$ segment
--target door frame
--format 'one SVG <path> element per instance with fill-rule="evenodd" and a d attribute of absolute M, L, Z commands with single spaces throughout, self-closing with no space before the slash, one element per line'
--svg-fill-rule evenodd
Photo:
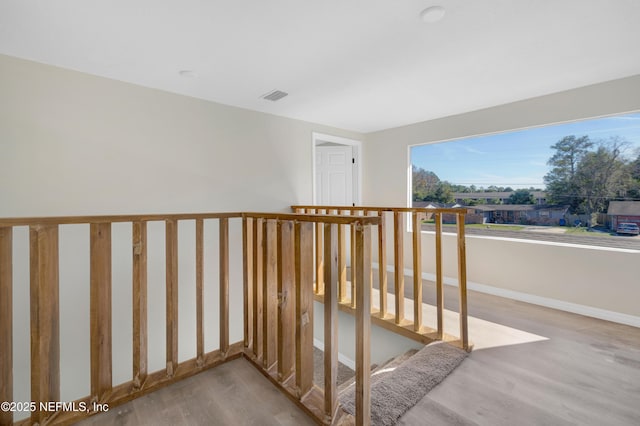
<path fill-rule="evenodd" d="M 331 143 L 339 145 L 352 146 L 352 154 L 355 162 L 352 166 L 352 185 L 353 203 L 356 205 L 362 205 L 362 141 L 331 135 L 314 132 L 312 132 L 312 194 L 312 204 L 317 206 L 316 181 L 316 146 L 326 143 Z"/>

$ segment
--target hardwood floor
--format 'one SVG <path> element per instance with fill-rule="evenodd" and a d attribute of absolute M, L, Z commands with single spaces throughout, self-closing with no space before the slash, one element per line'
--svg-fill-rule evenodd
<path fill-rule="evenodd" d="M 402 425 L 583 425 L 640 425 L 640 329 L 470 291 L 469 296 L 470 334 L 477 347 L 454 372 L 400 419 Z M 102 425 L 299 425 L 315 424 L 247 362 L 241 358 L 226 364 L 80 423 Z M 455 288 L 446 287 L 447 309 L 455 310 Z M 425 302 L 431 297 L 430 283 L 425 283 Z"/>
<path fill-rule="evenodd" d="M 106 412 L 77 423 L 77 425 L 149 425 L 160 426 L 191 425 L 256 425 L 283 426 L 316 425 L 311 419 L 272 384 L 245 359 L 237 359 L 224 364 L 120 406 L 114 407 Z"/>
<path fill-rule="evenodd" d="M 479 293 L 469 292 L 469 313 L 471 317 L 511 328 L 513 333 L 524 332 L 538 337 L 526 343 L 491 345 L 491 336 L 476 335 L 479 345 L 456 370 L 400 419 L 402 425 L 543 425 L 640 425 L 640 329 Z"/>

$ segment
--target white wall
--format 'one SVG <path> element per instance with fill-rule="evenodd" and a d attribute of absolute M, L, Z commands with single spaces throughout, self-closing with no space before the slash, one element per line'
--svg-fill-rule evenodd
<path fill-rule="evenodd" d="M 412 349 L 419 349 L 424 346 L 420 343 L 372 324 L 370 338 L 370 357 L 371 364 L 382 365 L 391 359 Z M 356 348 L 356 340 L 355 317 L 347 312 L 338 311 L 338 322 L 339 326 L 338 335 L 338 355 L 339 361 L 355 370 Z M 314 343 L 319 349 L 324 350 L 324 304 L 319 302 L 314 302 Z"/>
<path fill-rule="evenodd" d="M 467 240 L 468 278 L 477 288 L 552 306 L 562 306 L 589 314 L 640 326 L 640 291 L 637 267 L 640 262 L 640 252 L 576 247 L 530 242 L 518 242 L 469 236 Z M 373 133 L 366 136 L 363 185 L 364 205 L 405 206 L 407 201 L 407 174 L 409 165 L 408 152 L 411 145 L 447 140 L 640 110 L 640 75 L 628 78 L 459 115 Z M 410 234 L 405 234 L 405 266 L 411 268 Z M 428 248 L 424 252 L 425 272 L 434 274 Z M 450 277 L 456 277 L 455 265 L 450 263 L 445 273 Z M 433 247 L 431 234 L 422 234 L 427 247 Z"/>
<path fill-rule="evenodd" d="M 361 140 L 361 134 L 217 104 L 0 55 L 0 217 L 231 211 L 288 211 L 291 204 L 309 204 L 312 199 L 312 132 L 317 132 Z M 61 228 L 61 381 L 63 402 L 89 394 L 89 309 L 88 226 Z M 113 231 L 114 384 L 131 379 L 131 226 L 118 224 Z M 15 400 L 29 401 L 29 306 L 28 229 L 15 229 L 14 313 L 14 354 Z M 164 229 L 162 223 L 149 223 L 149 371 L 164 368 Z M 179 227 L 179 333 L 180 361 L 195 356 L 194 223 L 185 221 Z M 217 222 L 205 223 L 205 244 L 206 350 L 217 348 Z M 236 223 L 229 234 L 232 247 L 231 264 L 232 342 L 242 339 L 240 229 Z"/>
<path fill-rule="evenodd" d="M 257 210 L 265 211 L 286 210 L 292 203 L 310 203 L 312 185 L 311 162 L 311 136 L 314 131 L 361 140 L 361 135 L 327 127 L 222 105 L 132 85 L 0 55 L 0 217 L 19 216 Z"/>
<path fill-rule="evenodd" d="M 466 236 L 468 288 L 476 290 L 628 324 L 640 326 L 640 290 L 637 266 L 640 256 L 640 251 L 538 241 L 476 236 Z M 443 237 L 444 275 L 451 278 L 457 278 L 457 237 L 449 233 Z M 431 280 L 435 274 L 435 237 L 433 233 L 423 232 L 423 269 Z M 412 268 L 411 260 L 406 260 L 405 267 Z M 411 250 L 410 244 L 405 242 L 405 251 Z M 457 279 L 450 279 L 448 283 L 457 285 Z"/>

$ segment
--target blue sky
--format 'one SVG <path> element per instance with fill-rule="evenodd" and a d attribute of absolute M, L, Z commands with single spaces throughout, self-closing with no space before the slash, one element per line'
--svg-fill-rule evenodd
<path fill-rule="evenodd" d="M 434 144 L 415 146 L 411 148 L 411 163 L 434 172 L 441 179 L 454 184 L 469 185 L 473 184 L 477 187 L 500 186 L 509 186 L 515 189 L 533 187 L 544 188 L 543 176 L 551 169 L 546 163 L 554 153 L 550 147 L 565 136 L 574 135 L 578 137 L 588 135 L 593 141 L 618 136 L 626 140 L 632 145 L 625 153 L 631 158 L 635 158 L 636 150 L 640 148 L 640 113 L 629 114 L 582 121 L 485 136 L 462 139 Z"/>

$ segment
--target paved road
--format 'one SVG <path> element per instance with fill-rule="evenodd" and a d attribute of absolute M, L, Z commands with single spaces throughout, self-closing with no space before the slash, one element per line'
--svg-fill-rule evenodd
<path fill-rule="evenodd" d="M 607 234 L 601 234 L 597 232 L 593 232 L 593 236 L 564 234 L 552 231 L 555 228 L 535 227 L 528 227 L 522 230 L 516 231 L 503 229 L 499 229 L 500 225 L 491 224 L 489 229 L 475 228 L 471 228 L 467 227 L 465 231 L 466 235 L 483 235 L 499 237 L 536 240 L 598 246 L 640 250 L 640 236 L 611 236 Z M 434 231 L 435 225 L 423 224 L 423 230 L 428 231 Z M 444 229 L 446 233 L 449 227 L 445 226 Z"/>

